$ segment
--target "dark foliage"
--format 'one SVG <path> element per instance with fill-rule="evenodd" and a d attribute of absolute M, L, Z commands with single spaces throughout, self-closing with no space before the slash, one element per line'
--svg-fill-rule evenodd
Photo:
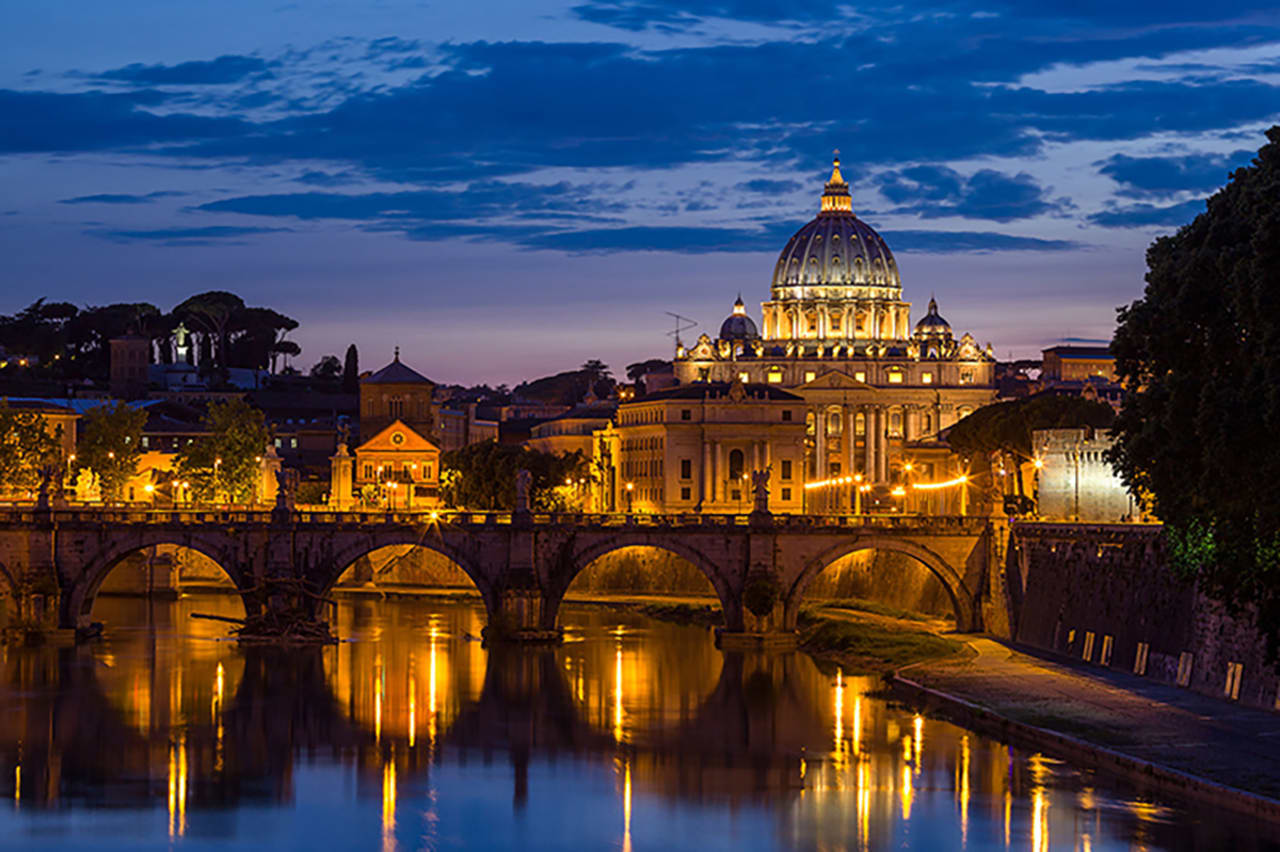
<path fill-rule="evenodd" d="M 1280 207 L 1280 127 L 1273 127 L 1252 166 L 1235 170 L 1229 183 L 1207 200 L 1207 211 L 1172 236 L 1158 239 L 1149 249 L 1144 297 L 1119 310 L 1119 325 L 1111 348 L 1117 357 L 1117 371 L 1130 390 L 1114 430 L 1118 439 L 1112 459 L 1129 488 L 1151 500 L 1155 513 L 1164 521 L 1176 565 L 1197 576 L 1203 588 L 1235 608 L 1253 607 L 1275 657 L 1280 636 L 1280 455 L 1275 440 L 1280 431 Z"/>

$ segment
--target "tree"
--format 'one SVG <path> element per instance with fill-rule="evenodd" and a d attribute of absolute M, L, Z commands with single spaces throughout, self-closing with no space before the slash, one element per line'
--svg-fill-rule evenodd
<path fill-rule="evenodd" d="M 355 343 L 349 345 L 345 355 L 342 376 L 342 392 L 353 394 L 359 392 L 359 376 L 358 353 Z"/>
<path fill-rule="evenodd" d="M 1119 375 L 1129 391 L 1113 432 L 1117 439 L 1110 460 L 1134 494 L 1148 495 L 1156 515 L 1162 519 L 1175 566 L 1197 577 L 1203 589 L 1235 609 L 1252 607 L 1274 658 L 1280 638 L 1280 456 L 1275 441 L 1280 431 L 1280 237 L 1280 127 L 1273 127 L 1252 165 L 1235 171 L 1226 186 L 1207 200 L 1207 210 L 1173 236 L 1157 239 L 1148 250 L 1146 285 L 1142 298 L 1119 310 L 1119 323 L 1112 345 Z"/>
<path fill-rule="evenodd" d="M 36 413 L 12 408 L 5 399 L 0 399 L 0 491 L 27 491 L 39 487 L 45 470 L 52 469 L 59 478 L 62 470 L 61 430 L 50 432 L 46 419 Z"/>
<path fill-rule="evenodd" d="M 567 480 L 589 476 L 587 462 L 581 452 L 568 453 L 559 455 L 534 451 L 519 446 L 487 441 L 443 454 L 441 460 L 442 496 L 448 506 L 478 509 L 512 510 L 515 504 L 515 483 L 517 470 L 528 469 L 532 476 L 530 499 L 532 507 L 546 512 L 565 509 L 563 494 L 555 489 Z"/>
<path fill-rule="evenodd" d="M 241 399 L 233 399 L 223 403 L 212 402 L 204 419 L 209 434 L 179 451 L 176 461 L 179 478 L 191 483 L 191 496 L 198 501 L 248 503 L 259 497 L 257 490 L 261 474 L 261 458 L 266 448 L 269 436 L 262 413 Z"/>
<path fill-rule="evenodd" d="M 1036 430 L 1086 427 L 1096 429 L 1110 429 L 1116 414 L 1108 404 L 1078 396 L 1042 394 L 1020 400 L 991 404 L 978 409 L 951 427 L 945 439 L 953 451 L 970 458 L 998 456 L 1006 470 L 1013 470 L 1017 495 L 1025 494 L 1020 464 L 1034 457 L 1031 434 Z"/>
<path fill-rule="evenodd" d="M 276 360 L 281 355 L 285 356 L 286 362 L 285 372 L 288 372 L 289 368 L 287 362 L 288 357 L 295 357 L 299 356 L 301 352 L 301 348 L 296 342 L 288 340 L 283 340 L 273 345 L 271 353 L 271 370 L 273 373 L 277 372 Z"/>
<path fill-rule="evenodd" d="M 243 300 L 234 294 L 223 291 L 209 291 L 188 298 L 174 308 L 173 314 L 193 330 L 202 332 L 201 353 L 202 357 L 208 352 L 213 361 L 212 366 L 223 373 L 228 366 L 229 337 L 239 314 L 246 308 Z"/>
<path fill-rule="evenodd" d="M 336 379 L 341 375 L 343 369 L 342 364 L 336 356 L 332 355 L 325 355 L 311 369 L 310 374 L 313 378 L 317 378 L 329 380 Z"/>
<path fill-rule="evenodd" d="M 125 486 L 136 473 L 137 465 L 142 453 L 141 436 L 147 417 L 145 409 L 131 407 L 122 401 L 111 405 L 101 405 L 88 411 L 85 418 L 83 435 L 78 442 L 75 463 L 76 469 L 88 469 L 96 474 L 105 499 L 113 501 L 120 499 Z"/>

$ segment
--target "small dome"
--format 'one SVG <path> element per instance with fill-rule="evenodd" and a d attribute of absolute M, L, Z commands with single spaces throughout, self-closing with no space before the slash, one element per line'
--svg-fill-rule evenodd
<path fill-rule="evenodd" d="M 952 332 L 950 325 L 938 312 L 936 300 L 931 298 L 928 307 L 928 313 L 915 325 L 915 335 L 920 336 L 935 335 L 950 336 Z"/>
<path fill-rule="evenodd" d="M 746 314 L 745 306 L 739 294 L 734 304 L 732 314 L 722 323 L 718 337 L 723 340 L 747 340 L 759 338 L 759 334 L 756 326 L 752 319 Z"/>
<path fill-rule="evenodd" d="M 840 172 L 840 160 L 835 158 L 831 178 L 825 186 L 818 216 L 795 233 L 784 248 L 776 264 L 772 282 L 776 297 L 778 288 L 797 286 L 879 287 L 901 290 L 901 282 L 893 255 L 881 236 L 853 213 L 850 191 Z"/>

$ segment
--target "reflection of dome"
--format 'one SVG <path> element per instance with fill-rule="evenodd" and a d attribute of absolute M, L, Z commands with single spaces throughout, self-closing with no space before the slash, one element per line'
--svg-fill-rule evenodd
<path fill-rule="evenodd" d="M 759 337 L 757 328 L 751 318 L 746 314 L 744 304 L 739 295 L 734 304 L 732 314 L 724 320 L 720 329 L 719 338 L 723 340 L 741 340 L 754 339 Z"/>
<path fill-rule="evenodd" d="M 931 298 L 928 307 L 928 313 L 915 325 L 915 332 L 916 336 L 937 335 L 949 337 L 952 333 L 950 325 L 938 312 L 936 300 Z"/>
<path fill-rule="evenodd" d="M 902 288 L 895 261 L 886 243 L 875 230 L 854 215 L 848 185 L 841 176 L 838 157 L 834 163 L 832 175 L 825 187 L 818 216 L 796 232 L 783 250 L 775 267 L 772 285 L 774 289 L 793 286 L 838 286 Z"/>

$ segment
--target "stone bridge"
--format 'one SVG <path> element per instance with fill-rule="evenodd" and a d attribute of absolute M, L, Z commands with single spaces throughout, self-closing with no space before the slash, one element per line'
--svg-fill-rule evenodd
<path fill-rule="evenodd" d="M 354 561 L 385 546 L 412 545 L 436 551 L 454 562 L 474 583 L 486 605 L 491 635 L 523 640 L 551 639 L 558 635 L 558 609 L 569 584 L 593 561 L 622 547 L 643 546 L 667 550 L 699 568 L 714 588 L 725 613 L 725 641 L 747 646 L 793 642 L 800 606 L 810 582 L 827 567 L 849 554 L 870 549 L 902 553 L 919 562 L 941 582 L 953 603 L 958 630 L 1007 633 L 1008 618 L 1002 571 L 1003 530 L 990 519 L 977 517 L 704 515 L 604 515 L 489 512 L 393 513 L 97 509 L 0 509 L 0 581 L 27 619 L 54 616 L 61 628 L 86 628 L 97 592 L 112 569 L 130 555 L 161 544 L 194 549 L 218 564 L 241 592 L 250 592 L 266 577 L 297 577 L 319 596 L 327 592 Z M 253 595 L 241 597 L 250 612 L 261 605 Z"/>

